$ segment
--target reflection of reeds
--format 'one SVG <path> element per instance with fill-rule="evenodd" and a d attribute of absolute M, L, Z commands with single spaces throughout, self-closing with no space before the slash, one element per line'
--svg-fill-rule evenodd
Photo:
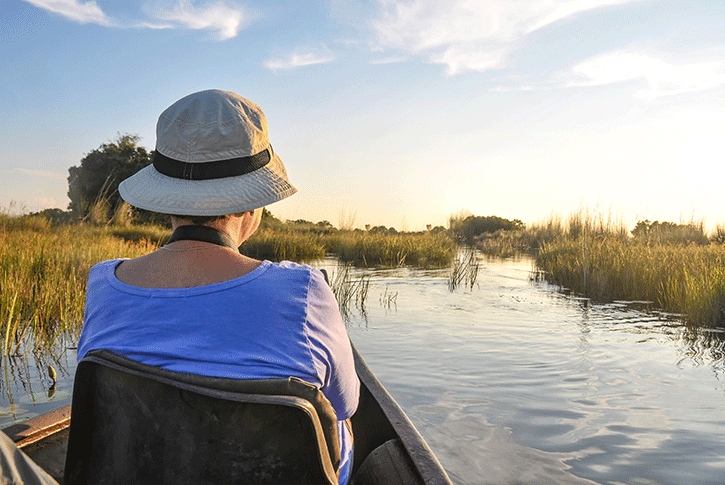
<path fill-rule="evenodd" d="M 451 272 L 449 276 L 448 283 L 449 290 L 453 291 L 459 286 L 464 285 L 472 290 L 476 283 L 479 270 L 479 265 L 476 258 L 476 252 L 472 249 L 468 249 L 463 256 L 456 257 L 451 266 Z"/>
<path fill-rule="evenodd" d="M 351 268 L 347 265 L 342 265 L 333 274 L 331 285 L 332 290 L 337 300 L 340 311 L 344 318 L 348 318 L 353 307 L 358 308 L 363 315 L 366 313 L 366 304 L 370 282 L 370 275 L 363 275 L 358 278 L 354 278 L 351 273 Z"/>
<path fill-rule="evenodd" d="M 398 292 L 388 292 L 388 286 L 386 285 L 385 291 L 381 294 L 380 301 L 381 305 L 387 309 L 392 309 L 393 307 L 397 310 L 397 300 Z"/>

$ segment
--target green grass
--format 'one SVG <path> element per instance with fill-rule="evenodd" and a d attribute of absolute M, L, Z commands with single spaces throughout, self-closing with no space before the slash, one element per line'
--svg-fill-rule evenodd
<path fill-rule="evenodd" d="M 458 246 L 451 238 L 444 234 L 416 233 L 400 233 L 396 234 L 382 233 L 373 234 L 368 232 L 358 231 L 346 231 L 324 237 L 328 250 L 337 256 L 340 261 L 358 266 L 369 267 L 381 266 L 388 267 L 407 265 L 421 267 L 442 267 L 448 265 L 456 255 Z"/>
<path fill-rule="evenodd" d="M 600 301 L 613 300 L 652 301 L 663 310 L 683 315 L 684 320 L 695 325 L 720 326 L 725 325 L 725 245 L 705 242 L 707 238 L 702 235 L 702 226 L 697 224 L 681 225 L 673 230 L 671 234 L 657 234 L 653 237 L 633 237 L 622 224 L 604 222 L 574 214 L 568 223 L 568 230 L 562 224 L 558 234 L 553 230 L 541 245 L 536 257 L 536 267 L 542 277 L 552 283 L 568 288 L 577 293 Z"/>
<path fill-rule="evenodd" d="M 321 236 L 313 232 L 302 232 L 265 228 L 259 230 L 241 246 L 241 252 L 246 255 L 258 259 L 267 259 L 273 261 L 287 260 L 300 262 L 323 258 L 326 253 L 326 247 L 321 241 Z"/>
<path fill-rule="evenodd" d="M 120 257 L 137 257 L 152 251 L 167 240 L 172 231 L 159 226 L 68 224 L 54 225 L 42 216 L 15 217 L 0 213 L 0 352 L 7 356 L 15 353 L 31 334 L 36 346 L 50 348 L 60 332 L 77 333 L 82 326 L 88 269 L 97 262 Z M 312 230 L 298 230 L 299 224 L 293 230 L 283 227 L 261 229 L 242 246 L 242 251 L 253 257 L 279 261 L 284 259 L 298 261 L 319 259 L 334 252 L 344 264 L 391 266 L 407 264 L 426 266 L 443 266 L 450 263 L 456 251 L 455 242 L 443 235 L 419 234 L 370 234 L 362 231 Z"/>
<path fill-rule="evenodd" d="M 77 332 L 82 325 L 88 269 L 99 261 L 120 257 L 136 257 L 154 250 L 157 244 L 145 240 L 130 242 L 116 236 L 110 228 L 77 225 L 53 227 L 45 220 L 35 217 L 12 217 L 0 214 L 0 335 L 2 339 L 2 354 L 7 355 L 17 352 L 27 336 L 32 335 L 36 346 L 50 347 L 60 331 Z"/>
<path fill-rule="evenodd" d="M 296 261 L 307 261 L 321 258 L 328 254 L 334 254 L 342 263 L 365 267 L 373 267 L 378 266 L 391 267 L 407 265 L 422 267 L 442 267 L 447 265 L 454 259 L 457 249 L 457 244 L 445 234 L 415 233 L 374 233 L 362 231 L 308 231 L 296 229 L 282 227 L 260 229 L 255 235 L 242 245 L 241 252 L 251 257 L 276 261 L 286 259 Z"/>

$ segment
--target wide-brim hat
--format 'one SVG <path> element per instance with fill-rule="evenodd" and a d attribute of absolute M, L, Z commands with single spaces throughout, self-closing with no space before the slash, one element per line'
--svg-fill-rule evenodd
<path fill-rule="evenodd" d="M 296 189 L 289 182 L 285 167 L 270 145 L 266 117 L 257 105 L 235 93 L 218 90 L 207 90 L 188 95 L 173 104 L 160 115 L 156 129 L 157 140 L 153 163 L 119 184 L 119 193 L 124 200 L 133 206 L 155 212 L 178 215 L 211 216 L 239 213 L 259 208 L 281 200 L 295 193 Z"/>

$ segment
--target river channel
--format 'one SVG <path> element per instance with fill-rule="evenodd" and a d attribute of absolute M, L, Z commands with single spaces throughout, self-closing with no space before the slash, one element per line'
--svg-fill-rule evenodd
<path fill-rule="evenodd" d="M 386 269 L 353 271 L 354 278 L 365 275 L 371 279 L 365 309 L 352 308 L 348 317 L 348 334 L 372 369 L 410 417 L 456 484 L 677 484 L 723 484 L 725 474 L 725 333 L 718 331 L 694 331 L 644 302 L 594 303 L 545 283 L 531 281 L 531 260 L 482 260 L 474 286 L 448 289 L 449 270 Z M 69 402 L 75 358 L 72 339 L 62 343 L 63 349 L 39 362 L 21 356 L 4 360 L 0 398 L 0 427 Z M 58 386 L 49 398 L 49 383 L 42 377 L 49 361 L 59 370 Z M 314 263 L 332 273 L 338 270 L 334 259 Z"/>

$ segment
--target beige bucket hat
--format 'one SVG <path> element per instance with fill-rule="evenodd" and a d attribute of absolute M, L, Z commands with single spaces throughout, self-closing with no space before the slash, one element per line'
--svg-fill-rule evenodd
<path fill-rule="evenodd" d="M 262 207 L 286 198 L 297 191 L 288 180 L 285 167 L 270 145 L 265 115 L 257 105 L 235 93 L 218 90 L 206 90 L 189 95 L 174 103 L 160 115 L 156 129 L 157 140 L 153 163 L 119 184 L 119 193 L 124 200 L 133 206 L 155 212 L 179 215 L 212 216 L 244 212 Z"/>

